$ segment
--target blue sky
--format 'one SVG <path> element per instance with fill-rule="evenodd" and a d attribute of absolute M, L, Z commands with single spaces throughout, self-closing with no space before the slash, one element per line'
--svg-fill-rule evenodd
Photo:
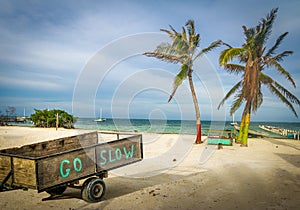
<path fill-rule="evenodd" d="M 62 109 L 81 117 L 94 117 L 99 115 L 99 109 L 102 108 L 104 117 L 167 119 L 194 119 L 194 109 L 187 82 L 180 87 L 173 101 L 168 104 L 167 100 L 172 88 L 173 77 L 179 69 L 177 65 L 163 63 L 141 55 L 144 50 L 151 51 L 160 43 L 169 39 L 158 30 L 166 27 L 170 24 L 178 30 L 190 19 L 194 19 L 197 32 L 201 34 L 201 47 L 205 47 L 218 38 L 238 48 L 244 41 L 242 25 L 255 26 L 272 8 L 280 7 L 269 44 L 273 44 L 276 38 L 284 32 L 289 32 L 278 51 L 293 50 L 294 54 L 286 58 L 282 65 L 292 74 L 297 86 L 296 90 L 281 76 L 276 75 L 270 70 L 266 72 L 300 98 L 300 73 L 299 69 L 300 47 L 300 2 L 296 0 L 285 1 L 269 0 L 252 1 L 222 0 L 182 1 L 68 1 L 28 1 L 0 0 L 0 108 L 4 114 L 6 106 L 14 106 L 21 115 L 25 107 L 27 114 L 31 114 L 34 108 L 41 109 Z M 217 110 L 218 103 L 229 89 L 240 79 L 236 76 L 229 75 L 218 66 L 218 56 L 223 48 L 219 48 L 199 60 L 195 65 L 195 85 L 200 104 L 201 118 L 205 120 L 219 120 L 230 119 L 228 112 L 231 100 L 221 110 Z M 300 121 L 279 100 L 264 89 L 264 101 L 258 112 L 251 118 L 255 121 Z M 241 108 L 235 115 L 238 121 L 240 117 Z M 296 110 L 300 116 L 300 108 L 295 106 Z"/>

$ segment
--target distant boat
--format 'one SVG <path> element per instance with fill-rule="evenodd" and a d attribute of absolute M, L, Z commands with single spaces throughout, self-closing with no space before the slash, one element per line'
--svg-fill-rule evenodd
<path fill-rule="evenodd" d="M 236 123 L 234 119 L 234 113 L 233 116 L 232 123 L 229 123 L 233 126 L 238 125 L 237 121 Z"/>
<path fill-rule="evenodd" d="M 100 108 L 100 111 L 99 116 L 100 114 L 99 118 L 94 120 L 96 122 L 103 122 L 107 120 L 104 118 L 102 118 L 102 108 Z"/>

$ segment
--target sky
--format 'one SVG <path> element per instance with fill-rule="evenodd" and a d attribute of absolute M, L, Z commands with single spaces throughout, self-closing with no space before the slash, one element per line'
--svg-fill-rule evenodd
<path fill-rule="evenodd" d="M 200 50 L 219 38 L 235 47 L 240 47 L 244 41 L 242 26 L 253 27 L 274 8 L 280 7 L 267 46 L 271 46 L 280 35 L 288 30 L 289 34 L 285 39 L 277 51 L 291 50 L 295 52 L 281 63 L 291 74 L 298 88 L 293 87 L 282 75 L 278 75 L 272 68 L 265 71 L 271 76 L 300 99 L 300 73 L 298 64 L 300 59 L 300 1 L 296 0 L 285 1 L 275 0 L 219 0 L 183 1 L 169 0 L 145 1 L 125 0 L 121 1 L 65 0 L 40 1 L 0 0 L 0 109 L 3 115 L 8 106 L 15 106 L 17 115 L 23 115 L 24 110 L 28 116 L 36 109 L 62 109 L 79 117 L 98 117 L 101 109 L 105 118 L 179 119 L 194 120 L 195 113 L 192 99 L 187 81 L 183 82 L 170 104 L 167 101 L 172 88 L 173 79 L 181 66 L 166 63 L 141 55 L 147 51 L 153 51 L 157 45 L 171 40 L 159 29 L 169 29 L 170 24 L 178 31 L 190 19 L 195 21 L 196 32 L 201 34 Z M 194 79 L 202 120 L 231 120 L 229 109 L 233 98 L 229 99 L 221 109 L 217 111 L 217 106 L 229 89 L 240 80 L 240 76 L 230 75 L 218 66 L 218 58 L 224 47 L 220 47 L 197 60 L 194 66 Z M 263 87 L 264 101 L 258 111 L 252 115 L 252 121 L 269 121 L 300 122 L 290 110 L 278 99 Z M 235 113 L 235 119 L 239 121 L 243 107 Z M 294 105 L 299 116 L 300 108 Z"/>

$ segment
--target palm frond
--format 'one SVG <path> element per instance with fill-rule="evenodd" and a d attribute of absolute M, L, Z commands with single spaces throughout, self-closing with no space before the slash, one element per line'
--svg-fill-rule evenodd
<path fill-rule="evenodd" d="M 233 73 L 237 75 L 244 72 L 245 70 L 245 66 L 237 64 L 226 64 L 223 66 L 226 71 L 230 73 Z"/>
<path fill-rule="evenodd" d="M 176 35 L 170 31 L 166 29 L 160 29 L 160 31 L 167 33 L 172 40 L 176 37 Z"/>
<path fill-rule="evenodd" d="M 180 34 L 174 29 L 172 25 L 169 25 L 169 26 L 176 36 L 177 35 Z"/>
<path fill-rule="evenodd" d="M 233 58 L 240 56 L 243 53 L 245 53 L 245 49 L 243 48 L 228 48 L 230 49 L 226 49 L 222 51 L 220 56 L 219 59 L 219 64 L 222 66 L 233 60 Z"/>
<path fill-rule="evenodd" d="M 288 33 L 289 32 L 285 32 L 285 33 L 279 36 L 275 43 L 268 51 L 265 56 L 267 57 L 272 56 L 275 52 L 275 51 L 279 46 L 284 38 Z"/>
<path fill-rule="evenodd" d="M 186 42 L 187 40 L 186 31 L 184 27 L 182 27 L 182 37 Z"/>
<path fill-rule="evenodd" d="M 189 37 L 191 37 L 195 34 L 194 21 L 192 20 L 188 20 L 185 25 L 187 27 L 188 31 Z"/>
<path fill-rule="evenodd" d="M 229 48 L 234 48 L 232 46 L 227 43 L 226 43 L 222 41 L 222 45 L 224 45 L 228 47 Z"/>
<path fill-rule="evenodd" d="M 283 52 L 278 54 L 271 58 L 277 61 L 278 62 L 283 61 L 283 58 L 289 55 L 293 54 L 293 51 L 285 51 Z"/>
<path fill-rule="evenodd" d="M 244 100 L 244 96 L 241 90 L 235 97 L 235 99 L 232 104 L 231 107 L 230 111 L 230 115 L 233 115 L 235 112 L 241 105 Z"/>
<path fill-rule="evenodd" d="M 165 53 L 161 52 L 163 53 L 155 52 L 146 52 L 142 54 L 145 55 L 149 57 L 154 57 L 163 61 L 167 61 L 168 62 L 173 63 L 175 64 L 184 62 L 184 57 L 177 56 Z"/>
<path fill-rule="evenodd" d="M 202 55 L 209 52 L 214 49 L 220 46 L 223 42 L 220 40 L 218 40 L 212 43 L 207 47 L 203 49 L 197 54 L 193 60 L 195 60 Z"/>
<path fill-rule="evenodd" d="M 255 33 L 255 29 L 253 28 L 249 28 L 249 29 L 245 26 L 243 24 L 242 29 L 243 27 L 245 38 L 246 36 L 246 41 L 250 41 L 248 40 L 254 37 L 253 36 Z"/>
<path fill-rule="evenodd" d="M 184 79 L 188 76 L 189 69 L 189 65 L 187 64 L 183 64 L 181 67 L 181 69 L 179 73 L 178 73 L 174 79 L 173 86 L 173 90 L 169 97 L 168 102 L 170 102 L 175 94 L 175 93 L 177 89 L 182 83 Z"/>
<path fill-rule="evenodd" d="M 220 108 L 229 97 L 237 91 L 240 87 L 242 83 L 242 81 L 239 82 L 227 93 L 218 106 L 217 109 L 221 109 Z"/>
<path fill-rule="evenodd" d="M 272 28 L 274 21 L 276 17 L 276 13 L 278 12 L 278 8 L 273 8 L 275 9 L 272 9 L 270 13 L 267 15 L 266 19 L 262 19 L 262 31 L 261 35 L 264 39 L 264 42 L 268 39 L 271 34 L 272 30 Z"/>
<path fill-rule="evenodd" d="M 280 99 L 283 103 L 287 105 L 289 109 L 293 112 L 296 117 L 298 117 L 298 116 L 293 106 L 287 99 L 273 84 L 271 84 L 267 85 L 267 86 L 272 93 Z"/>
<path fill-rule="evenodd" d="M 275 81 L 274 84 L 275 87 L 289 100 L 293 103 L 294 103 L 300 106 L 300 102 L 298 98 L 285 88 Z"/>
<path fill-rule="evenodd" d="M 252 106 L 250 107 L 252 107 L 252 111 L 255 113 L 259 107 L 260 107 L 263 102 L 263 95 L 260 88 L 259 88 L 258 92 L 255 96 L 255 98 L 252 102 Z"/>
<path fill-rule="evenodd" d="M 281 74 L 286 77 L 287 80 L 290 81 L 293 86 L 296 87 L 296 85 L 290 73 L 286 70 L 275 60 L 271 58 L 267 60 L 267 63 L 268 67 L 272 67 L 271 66 L 275 67 L 276 70 Z"/>
<path fill-rule="evenodd" d="M 261 72 L 259 74 L 259 81 L 266 85 L 271 84 L 275 81 L 272 79 L 272 78 L 265 74 Z"/>

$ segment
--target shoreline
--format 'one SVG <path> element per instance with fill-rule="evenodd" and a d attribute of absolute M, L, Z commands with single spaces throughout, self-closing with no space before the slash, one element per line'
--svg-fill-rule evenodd
<path fill-rule="evenodd" d="M 90 132 L 94 131 L 106 133 L 111 133 L 111 134 L 115 133 L 119 133 L 126 134 L 126 133 L 134 135 L 135 134 L 160 134 L 158 135 L 168 134 L 173 135 L 171 134 L 180 135 L 187 135 L 194 136 L 197 134 L 189 133 L 182 133 L 162 132 L 157 132 L 149 131 L 151 132 L 145 131 L 136 131 L 116 130 L 99 129 L 79 128 L 75 128 L 77 127 L 69 129 L 65 128 L 58 128 L 59 131 L 63 131 L 70 132 L 71 134 L 72 130 L 74 132 L 80 131 L 79 132 Z M 282 136 L 274 136 L 273 137 L 272 132 L 270 136 L 258 137 L 254 137 L 250 136 L 248 137 L 249 139 L 254 138 L 274 139 L 281 140 L 291 140 L 300 141 L 300 140 L 289 138 Z M 31 126 L 13 125 L 9 125 L 5 126 L 0 126 L 0 129 L 3 128 L 7 127 L 18 128 L 18 127 L 23 128 L 44 129 L 48 131 L 54 130 L 56 128 L 44 128 Z M 207 137 L 208 135 L 204 133 L 202 133 L 202 137 Z M 270 133 L 266 132 L 264 133 L 268 134 Z"/>

